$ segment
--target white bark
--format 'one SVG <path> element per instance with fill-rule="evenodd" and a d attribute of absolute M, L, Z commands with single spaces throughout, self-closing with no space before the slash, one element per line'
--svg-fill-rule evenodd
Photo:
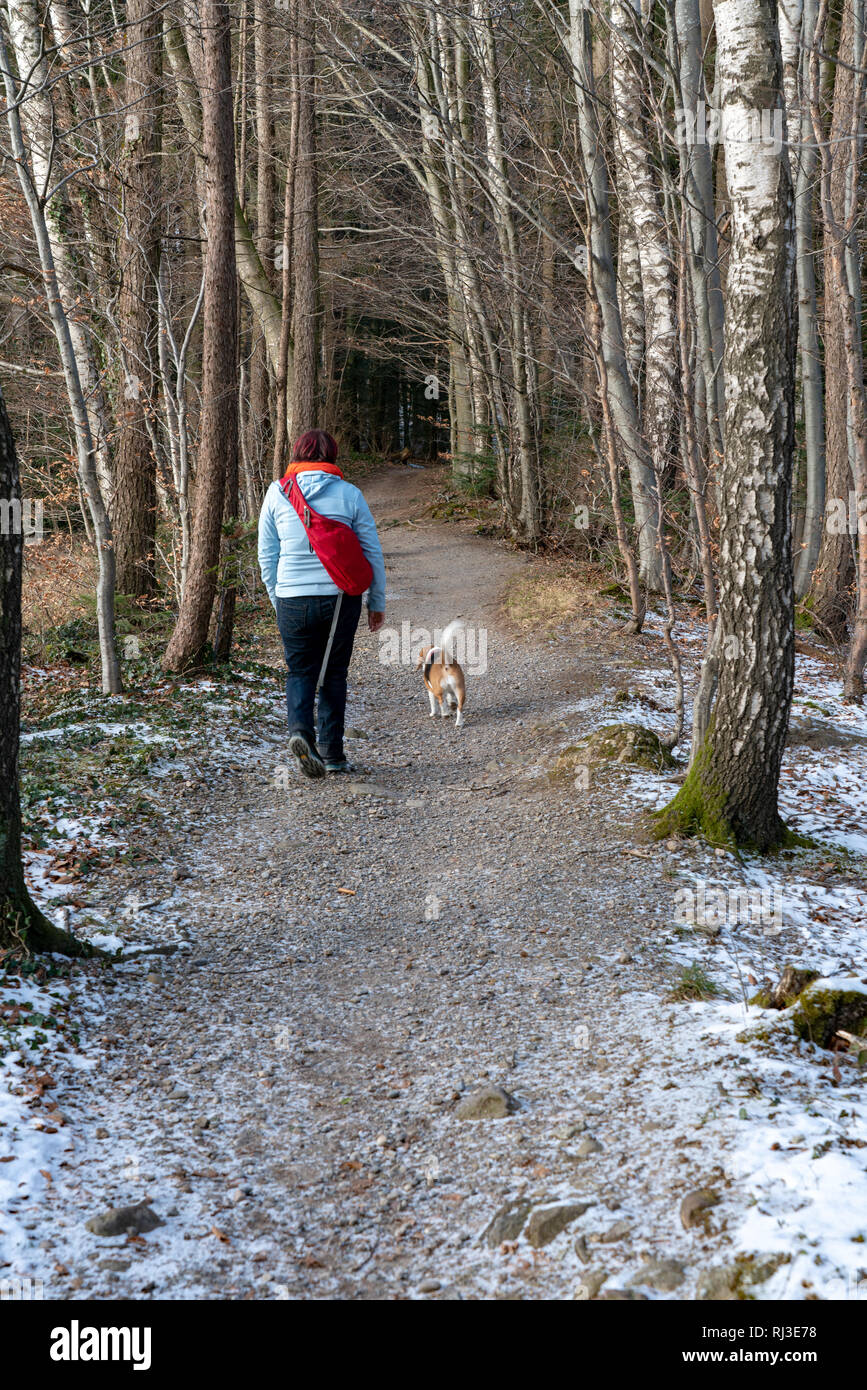
<path fill-rule="evenodd" d="M 586 201 L 588 250 L 593 262 L 592 276 L 601 315 L 601 351 L 604 357 L 605 375 L 613 422 L 628 465 L 638 537 L 641 577 L 648 587 L 658 591 L 662 586 L 662 561 L 658 536 L 654 473 L 641 431 L 626 358 L 611 243 L 608 183 L 596 97 L 589 10 L 583 0 L 570 0 L 568 42 L 574 81 Z"/>
<path fill-rule="evenodd" d="M 719 249 L 715 213 L 713 175 L 713 152 L 707 143 L 695 140 L 699 103 L 707 98 L 704 81 L 700 0 L 675 0 L 675 22 L 678 53 L 682 130 L 680 156 L 684 177 L 689 243 L 688 262 L 696 322 L 697 348 L 701 366 L 711 454 L 716 462 L 722 458 L 725 391 L 723 356 L 724 310 L 719 271 Z"/>
<path fill-rule="evenodd" d="M 7 99 L 7 113 L 13 156 L 36 239 L 50 316 L 58 345 L 74 427 L 80 484 L 89 508 L 98 557 L 97 616 L 103 693 L 118 693 L 121 689 L 120 669 L 116 651 L 114 609 L 115 563 L 110 520 L 97 471 L 98 444 L 88 406 L 87 386 L 99 380 L 83 327 L 68 312 L 67 305 L 74 303 L 78 288 L 74 257 L 66 238 L 67 205 L 64 191 L 52 195 L 53 162 L 52 113 L 46 87 L 48 73 L 41 46 L 38 14 L 32 0 L 17 0 L 9 9 L 9 34 L 21 83 L 20 87 L 11 68 L 9 50 L 0 28 L 0 61 Z"/>
<path fill-rule="evenodd" d="M 535 425 L 538 414 L 533 396 L 530 364 L 534 357 L 524 305 L 519 240 L 510 193 L 509 173 L 504 148 L 497 75 L 497 54 L 488 0 L 472 0 L 472 12 L 478 51 L 487 151 L 486 184 L 493 211 L 507 295 L 510 333 L 509 340 L 512 375 L 512 407 L 520 484 L 519 531 L 522 539 L 531 542 L 538 540 L 541 530 L 539 445 Z"/>
<path fill-rule="evenodd" d="M 640 57 L 643 38 L 638 0 L 613 0 L 611 7 L 611 64 L 615 146 L 618 175 L 617 194 L 623 220 L 628 220 L 637 247 L 644 309 L 644 397 L 641 415 L 644 436 L 648 442 L 659 489 L 662 472 L 668 461 L 677 414 L 677 340 L 674 307 L 674 283 L 669 245 L 651 162 L 642 108 L 643 71 Z"/>

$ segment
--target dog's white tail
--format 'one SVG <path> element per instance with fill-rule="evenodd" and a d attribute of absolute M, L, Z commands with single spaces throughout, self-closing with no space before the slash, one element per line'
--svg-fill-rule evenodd
<path fill-rule="evenodd" d="M 463 629 L 465 625 L 462 620 L 453 620 L 445 629 L 442 635 L 440 646 L 442 654 L 442 663 L 445 668 L 453 664 L 453 654 L 450 650 L 451 643 L 455 635 L 459 630 Z"/>

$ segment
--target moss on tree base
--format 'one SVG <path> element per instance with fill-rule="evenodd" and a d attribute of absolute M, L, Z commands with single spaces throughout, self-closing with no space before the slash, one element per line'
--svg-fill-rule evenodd
<path fill-rule="evenodd" d="M 703 836 L 713 847 L 756 850 L 762 853 L 809 844 L 807 840 L 791 832 L 779 815 L 774 815 L 760 834 L 745 834 L 729 813 L 730 798 L 727 792 L 716 784 L 710 775 L 710 755 L 706 745 L 695 760 L 682 786 L 670 803 L 659 811 L 652 813 L 652 836 L 661 839 L 674 835 Z"/>

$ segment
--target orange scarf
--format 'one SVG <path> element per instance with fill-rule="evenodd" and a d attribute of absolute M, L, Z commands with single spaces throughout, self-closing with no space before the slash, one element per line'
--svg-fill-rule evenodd
<path fill-rule="evenodd" d="M 343 478 L 342 470 L 335 464 L 324 461 L 301 461 L 297 460 L 290 463 L 280 485 L 302 471 L 322 471 Z"/>

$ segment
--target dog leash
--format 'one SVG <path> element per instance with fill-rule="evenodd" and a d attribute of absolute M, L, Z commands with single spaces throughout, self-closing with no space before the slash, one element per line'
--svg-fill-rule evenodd
<path fill-rule="evenodd" d="M 329 660 L 341 607 L 343 594 L 343 591 L 339 591 L 323 661 L 319 674 L 316 687 L 316 692 L 318 692 L 323 682 Z"/>

